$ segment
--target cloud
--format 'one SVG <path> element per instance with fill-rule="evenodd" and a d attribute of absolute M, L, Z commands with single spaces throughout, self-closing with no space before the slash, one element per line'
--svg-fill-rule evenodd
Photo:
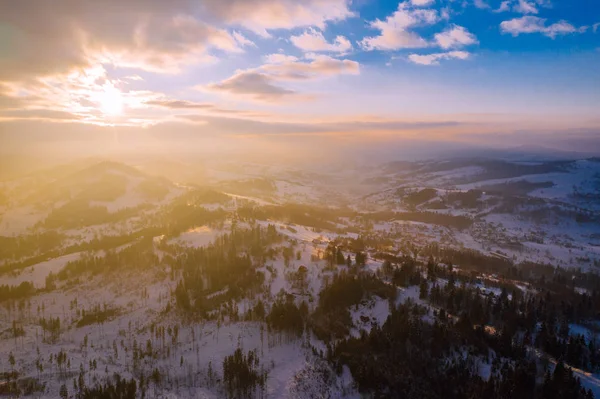
<path fill-rule="evenodd" d="M 354 15 L 349 8 L 350 0 L 217 0 L 204 0 L 201 6 L 206 13 L 225 23 L 242 26 L 264 36 L 269 36 L 268 30 L 316 26 L 324 30 L 326 23 L 344 20 Z"/>
<path fill-rule="evenodd" d="M 593 24 L 592 28 L 594 33 L 596 33 L 597 32 L 599 27 L 600 27 L 600 23 L 596 23 L 594 24 Z"/>
<path fill-rule="evenodd" d="M 320 31 L 311 28 L 300 35 L 290 37 L 290 40 L 293 45 L 305 51 L 318 52 L 333 52 L 344 53 L 352 49 L 352 45 L 346 37 L 339 35 L 336 37 L 333 43 L 328 42 Z"/>
<path fill-rule="evenodd" d="M 150 105 L 163 107 L 171 109 L 209 109 L 214 107 L 214 104 L 204 103 L 197 103 L 189 101 L 183 100 L 166 100 L 151 100 L 146 102 L 146 104 Z"/>
<path fill-rule="evenodd" d="M 66 74 L 77 68 L 87 68 L 98 63 L 109 63 L 118 66 L 138 68 L 156 72 L 176 72 L 187 64 L 201 61 L 207 57 L 211 48 L 235 53 L 241 51 L 238 41 L 225 30 L 192 17 L 194 8 L 192 0 L 176 0 L 167 3 L 160 0 L 133 0 L 125 2 L 118 0 L 95 1 L 91 0 L 64 0 L 53 2 L 42 0 L 32 0 L 25 2 L 9 2 L 0 13 L 0 23 L 9 42 L 0 60 L 0 80 L 15 81 L 59 74 Z"/>
<path fill-rule="evenodd" d="M 511 1 L 509 0 L 505 0 L 507 1 L 502 1 L 498 9 L 495 9 L 494 12 L 498 13 L 510 11 L 510 7 Z"/>
<path fill-rule="evenodd" d="M 470 53 L 463 51 L 449 51 L 451 52 L 428 54 L 430 55 L 409 54 L 408 58 L 411 62 L 422 65 L 439 65 L 439 60 L 458 59 L 465 60 L 470 57 Z"/>
<path fill-rule="evenodd" d="M 294 56 L 282 54 L 283 53 L 273 53 L 275 54 L 270 54 L 263 57 L 264 61 L 270 64 L 274 64 L 292 62 L 298 61 L 298 58 Z"/>
<path fill-rule="evenodd" d="M 209 103 L 199 103 L 191 101 L 165 98 L 161 98 L 163 99 L 147 101 L 147 105 L 165 108 L 172 110 L 179 110 L 184 111 L 186 110 L 199 111 L 205 114 L 223 114 L 241 117 L 263 118 L 268 116 L 268 114 L 254 111 L 235 109 L 231 109 L 223 108 L 215 104 Z"/>
<path fill-rule="evenodd" d="M 254 71 L 240 71 L 221 82 L 208 85 L 207 88 L 212 91 L 225 92 L 230 94 L 246 96 L 259 101 L 265 101 L 270 102 L 279 100 L 287 96 L 295 94 L 295 92 L 278 86 L 274 84 L 275 79 L 267 74 Z"/>
<path fill-rule="evenodd" d="M 428 6 L 436 2 L 434 1 L 436 0 L 411 0 L 411 3 L 415 6 L 421 7 Z"/>
<path fill-rule="evenodd" d="M 39 120 L 51 122 L 78 121 L 84 120 L 81 116 L 68 112 L 58 110 L 44 109 L 30 109 L 4 110 L 0 109 L 0 121 L 11 120 Z"/>
<path fill-rule="evenodd" d="M 240 44 L 247 45 L 248 40 L 238 35 L 238 40 L 224 30 L 215 28 L 188 16 L 175 16 L 170 19 L 164 20 L 160 18 L 145 21 L 138 25 L 132 37 L 121 43 L 109 47 L 102 41 L 96 43 L 96 38 L 90 35 L 86 40 L 86 49 L 89 59 L 122 67 L 127 67 L 162 73 L 179 73 L 184 66 L 210 59 L 207 51 L 212 48 L 230 52 L 242 52 Z M 241 44 L 239 40 L 246 41 Z"/>
<path fill-rule="evenodd" d="M 417 34 L 408 30 L 411 27 L 423 25 L 430 25 L 436 23 L 439 19 L 437 11 L 429 9 L 413 9 L 409 8 L 408 3 L 400 3 L 397 10 L 383 21 L 378 19 L 370 23 L 370 27 L 380 31 L 380 36 L 365 37 L 359 44 L 366 50 L 396 50 L 404 48 L 421 48 L 429 46 L 427 41 Z"/>
<path fill-rule="evenodd" d="M 514 11 L 524 14 L 538 14 L 538 9 L 533 1 L 521 0 L 519 0 L 517 4 L 513 7 Z"/>
<path fill-rule="evenodd" d="M 179 73 L 189 66 L 214 61 L 231 53 L 242 53 L 245 47 L 257 46 L 240 26 L 265 35 L 269 30 L 321 26 L 350 17 L 349 0 L 207 0 L 199 3 L 195 0 L 102 0 L 62 0 L 54 2 L 43 0 L 29 0 L 26 5 L 23 1 L 7 2 L 0 7 L 0 36 L 2 40 L 2 55 L 0 59 L 0 85 L 13 84 L 19 88 L 19 96 L 13 91 L 0 95 L 0 107 L 33 107 L 33 103 L 24 101 L 37 96 L 35 106 L 80 115 L 86 123 L 101 123 L 104 117 L 99 110 L 106 101 L 102 96 L 108 89 L 121 91 L 126 115 L 121 120 L 143 119 L 139 115 L 154 101 L 159 101 L 161 94 L 127 88 L 141 86 L 141 71 L 169 74 Z M 254 75 L 243 75 L 223 84 L 222 89 L 255 91 L 266 96 L 285 96 L 293 92 L 271 83 L 273 74 L 259 71 Z M 303 78 L 334 73 L 327 71 L 337 64 L 313 60 L 310 69 L 305 69 Z M 161 103 L 164 113 L 169 109 L 200 109 L 200 105 L 181 102 Z M 112 67 L 138 69 L 119 79 L 111 79 L 107 73 Z M 350 41 L 340 36 L 331 46 L 337 50 L 347 49 Z M 354 65 L 339 60 L 342 73 Z M 142 116 L 151 120 L 160 120 L 161 114 Z M 279 63 L 297 62 L 296 58 L 279 59 Z M 213 112 L 232 112 L 214 107 Z"/>
<path fill-rule="evenodd" d="M 271 102 L 292 99 L 307 99 L 311 97 L 292 90 L 281 87 L 278 82 L 306 80 L 313 80 L 341 74 L 357 75 L 360 71 L 360 66 L 358 62 L 350 60 L 340 60 L 324 55 L 313 55 L 311 61 L 299 61 L 297 58 L 278 54 L 267 55 L 267 60 L 275 62 L 262 65 L 258 68 L 238 71 L 232 76 L 218 83 L 214 83 L 204 87 L 210 91 L 220 92 L 247 97 L 253 100 Z"/>
<path fill-rule="evenodd" d="M 313 26 L 324 28 L 327 23 L 342 20 L 352 16 L 348 0 L 208 0 L 200 2 L 193 0 L 102 0 L 56 0 L 4 1 L 0 15 L 0 34 L 3 38 L 3 53 L 0 59 L 0 81 L 22 81 L 28 79 L 69 73 L 78 68 L 88 68 L 100 63 L 161 73 L 176 73 L 189 65 L 215 60 L 214 51 L 231 52 L 243 52 L 242 47 L 255 45 L 239 31 L 228 32 L 224 26 L 241 26 L 266 36 L 271 29 L 288 29 Z"/>
<path fill-rule="evenodd" d="M 27 115 L 40 119 L 41 112 L 51 111 L 58 116 L 60 112 L 72 114 L 73 118 L 86 123 L 103 124 L 107 123 L 120 124 L 130 123 L 134 119 L 138 119 L 137 113 L 144 111 L 147 107 L 146 102 L 158 99 L 161 94 L 150 91 L 129 89 L 130 77 L 125 77 L 121 79 L 112 79 L 108 77 L 105 69 L 101 66 L 73 71 L 67 75 L 55 75 L 28 81 L 1 86 L 9 89 L 0 94 L 0 109 L 15 109 L 32 112 L 21 114 L 24 119 Z M 101 110 L 106 103 L 106 94 L 116 92 L 119 96 L 119 100 L 122 104 L 126 115 L 117 117 L 104 115 Z M 149 119 L 156 120 L 160 119 L 161 114 L 149 115 Z M 51 119 L 49 115 L 42 119 Z"/>
<path fill-rule="evenodd" d="M 361 46 L 366 50 L 395 50 L 413 48 L 423 48 L 429 45 L 427 41 L 416 33 L 403 30 L 388 30 L 384 31 L 383 30 L 381 35 L 376 37 L 367 37 L 360 42 Z"/>
<path fill-rule="evenodd" d="M 257 47 L 255 43 L 244 36 L 244 35 L 237 31 L 233 31 L 232 35 L 236 41 L 238 43 L 242 46 L 255 47 Z"/>
<path fill-rule="evenodd" d="M 70 152 L 78 157 L 99 154 L 105 157 L 113 152 L 138 154 L 148 151 L 155 154 L 156 150 L 176 155 L 187 153 L 193 148 L 196 153 L 208 152 L 212 155 L 224 156 L 231 147 L 239 148 L 240 152 L 272 156 L 277 153 L 265 145 L 265 141 L 243 140 L 243 136 L 270 138 L 274 140 L 291 140 L 290 145 L 280 152 L 287 161 L 304 146 L 308 151 L 302 153 L 302 160 L 306 163 L 306 156 L 322 150 L 324 159 L 331 160 L 332 154 L 340 153 L 340 136 L 357 138 L 357 149 L 363 151 L 374 142 L 373 132 L 393 133 L 394 142 L 382 143 L 390 152 L 392 144 L 397 157 L 398 146 L 407 145 L 406 141 L 398 142 L 398 136 L 409 137 L 414 131 L 420 140 L 434 134 L 453 132 L 456 128 L 467 129 L 471 124 L 451 119 L 438 121 L 407 121 L 391 119 L 376 119 L 344 118 L 334 122 L 317 121 L 307 115 L 301 120 L 251 120 L 233 117 L 190 115 L 178 115 L 175 120 L 160 123 L 144 128 L 129 126 L 113 130 L 105 127 L 64 121 L 50 124 L 34 120 L 7 121 L 0 132 L 0 142 L 7 145 L 0 150 L 10 149 L 13 153 L 30 153 L 38 151 L 63 158 Z M 331 146 L 323 147 L 318 137 L 332 137 Z M 305 136 L 308 140 L 299 148 L 297 140 Z M 119 139 L 115 148 L 115 133 Z M 374 154 L 381 156 L 381 152 Z"/>
<path fill-rule="evenodd" d="M 141 76 L 137 75 L 131 75 L 123 78 L 125 80 L 138 81 L 142 81 L 144 80 Z"/>
<path fill-rule="evenodd" d="M 479 43 L 478 42 L 477 39 L 473 34 L 469 32 L 463 27 L 456 25 L 455 24 L 452 28 L 441 33 L 435 34 L 434 38 L 440 47 L 444 49 L 456 48 Z"/>
<path fill-rule="evenodd" d="M 492 7 L 484 0 L 474 0 L 473 2 L 475 7 L 481 9 L 489 9 Z"/>
<path fill-rule="evenodd" d="M 493 11 L 497 13 L 510 11 L 511 10 L 518 13 L 525 14 L 539 14 L 539 7 L 543 7 L 548 8 L 552 7 L 552 2 L 549 0 L 503 0 L 498 8 Z M 484 0 L 475 0 L 476 3 Z"/>
<path fill-rule="evenodd" d="M 451 9 L 449 6 L 447 6 L 440 9 L 440 20 L 448 20 L 450 19 L 452 10 Z"/>
<path fill-rule="evenodd" d="M 28 106 L 36 105 L 40 100 L 40 98 L 34 95 L 20 96 L 10 91 L 9 91 L 7 87 L 5 92 L 3 92 L 3 86 L 0 85 L 0 110 L 16 110 L 24 108 Z"/>
<path fill-rule="evenodd" d="M 468 123 L 457 121 L 408 121 L 380 118 L 369 118 L 363 119 L 345 118 L 335 121 L 319 121 L 309 118 L 303 121 L 251 121 L 235 118 L 213 117 L 207 117 L 196 115 L 180 115 L 181 119 L 198 122 L 203 126 L 225 133 L 234 134 L 274 135 L 299 134 L 348 133 L 383 131 L 396 131 L 416 130 L 420 131 L 441 128 L 448 128 L 468 125 Z"/>
<path fill-rule="evenodd" d="M 577 28 L 568 22 L 563 20 L 553 24 L 546 26 L 546 19 L 533 16 L 526 16 L 510 20 L 504 21 L 499 25 L 502 32 L 510 34 L 516 37 L 521 34 L 536 33 L 541 33 L 551 38 L 555 38 L 556 36 L 577 33 L 582 33 L 588 28 L 584 26 Z"/>
<path fill-rule="evenodd" d="M 290 61 L 274 64 L 266 64 L 260 67 L 261 70 L 269 73 L 279 80 L 294 80 L 315 79 L 328 76 L 345 74 L 352 75 L 357 75 L 360 71 L 360 63 L 347 59 L 341 60 L 325 55 L 312 55 L 310 62 Z"/>

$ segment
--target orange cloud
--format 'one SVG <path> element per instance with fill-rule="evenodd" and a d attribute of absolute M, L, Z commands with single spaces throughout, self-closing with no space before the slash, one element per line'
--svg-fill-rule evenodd
<path fill-rule="evenodd" d="M 224 92 L 235 95 L 239 95 L 260 101 L 272 102 L 291 99 L 296 100 L 303 100 L 313 98 L 311 94 L 305 94 L 280 86 L 278 82 L 300 80 L 312 80 L 342 74 L 357 75 L 360 71 L 360 66 L 358 62 L 350 60 L 340 60 L 324 55 L 312 55 L 310 60 L 301 61 L 294 57 L 275 54 L 266 57 L 267 61 L 272 61 L 257 68 L 238 71 L 231 77 L 217 83 L 210 84 L 201 89 L 217 92 Z"/>
<path fill-rule="evenodd" d="M 326 22 L 340 20 L 351 16 L 348 0 L 208 0 L 199 3 L 194 0 L 102 0 L 63 0 L 59 1 L 30 0 L 26 1 L 11 1 L 3 5 L 0 20 L 9 45 L 0 60 L 0 81 L 20 81 L 35 77 L 69 73 L 73 69 L 90 67 L 100 62 L 158 72 L 176 72 L 186 65 L 213 60 L 210 50 L 216 49 L 228 52 L 241 52 L 243 47 L 255 45 L 238 31 L 229 32 L 217 26 L 225 24 L 242 26 L 265 35 L 269 29 L 289 29 L 302 26 L 323 26 Z"/>
<path fill-rule="evenodd" d="M 264 36 L 269 36 L 268 30 L 277 29 L 289 29 L 300 27 L 318 26 L 323 29 L 327 22 L 344 20 L 354 15 L 349 9 L 350 0 L 204 0 L 203 5 L 206 12 L 227 23 L 242 26 Z"/>

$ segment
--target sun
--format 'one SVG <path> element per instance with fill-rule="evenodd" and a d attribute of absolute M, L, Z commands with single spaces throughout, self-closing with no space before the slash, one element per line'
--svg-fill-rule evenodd
<path fill-rule="evenodd" d="M 123 110 L 123 98 L 122 94 L 118 89 L 113 86 L 105 86 L 103 92 L 99 93 L 98 99 L 101 111 L 105 114 L 114 116 L 122 114 Z"/>

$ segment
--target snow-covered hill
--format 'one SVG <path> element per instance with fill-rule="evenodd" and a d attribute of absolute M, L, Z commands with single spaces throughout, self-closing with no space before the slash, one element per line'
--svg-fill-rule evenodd
<path fill-rule="evenodd" d="M 37 381 L 36 397 L 56 398 L 64 384 L 74 394 L 73 379 L 90 387 L 114 375 L 146 381 L 146 397 L 224 397 L 224 363 L 237 349 L 260 356 L 255 367 L 267 380 L 253 387 L 255 396 L 282 398 L 360 398 L 355 375 L 345 366 L 337 368 L 330 362 L 331 344 L 323 336 L 325 331 L 335 343 L 344 338 L 360 340 L 381 330 L 396 308 L 405 303 L 421 305 L 420 319 L 433 325 L 442 307 L 427 298 L 418 282 L 398 282 L 406 267 L 413 279 L 430 281 L 430 263 L 434 257 L 443 273 L 450 273 L 441 253 L 485 259 L 475 267 L 498 265 L 506 268 L 484 273 L 467 262 L 453 265 L 465 288 L 494 303 L 511 287 L 508 297 L 541 292 L 525 271 L 521 280 L 502 275 L 523 268 L 546 271 L 546 265 L 561 267 L 572 279 L 568 290 L 588 296 L 593 279 L 582 277 L 579 271 L 597 273 L 600 262 L 600 229 L 599 210 L 600 163 L 595 160 L 538 162 L 464 159 L 460 160 L 405 162 L 366 167 L 293 169 L 253 164 L 210 164 L 203 169 L 204 185 L 171 181 L 113 161 L 87 165 L 76 170 L 4 182 L 1 189 L 8 194 L 0 219 L 0 302 L 0 363 L 0 371 L 16 371 L 19 385 Z M 362 279 L 363 297 L 342 296 L 350 305 L 323 316 L 323 292 L 345 276 Z M 492 356 L 473 355 L 475 373 L 487 381 L 493 373 Z M 572 335 L 583 331 L 590 341 L 599 330 L 591 320 L 571 322 Z M 299 333 L 279 329 L 277 320 L 300 313 Z M 599 392 L 597 375 L 579 370 L 585 385 Z M 436 290 L 456 284 L 446 275 L 435 280 Z M 461 320 L 457 312 L 446 317 L 453 322 Z M 494 326 L 486 326 L 487 335 L 495 335 Z"/>

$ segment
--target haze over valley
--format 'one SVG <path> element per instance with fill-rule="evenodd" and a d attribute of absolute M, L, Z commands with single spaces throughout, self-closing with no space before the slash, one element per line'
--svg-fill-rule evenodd
<path fill-rule="evenodd" d="M 600 399 L 600 76 L 600 7 L 591 0 L 539 0 L 0 0 L 0 398 L 123 399 L 162 398 L 244 398 Z"/>

